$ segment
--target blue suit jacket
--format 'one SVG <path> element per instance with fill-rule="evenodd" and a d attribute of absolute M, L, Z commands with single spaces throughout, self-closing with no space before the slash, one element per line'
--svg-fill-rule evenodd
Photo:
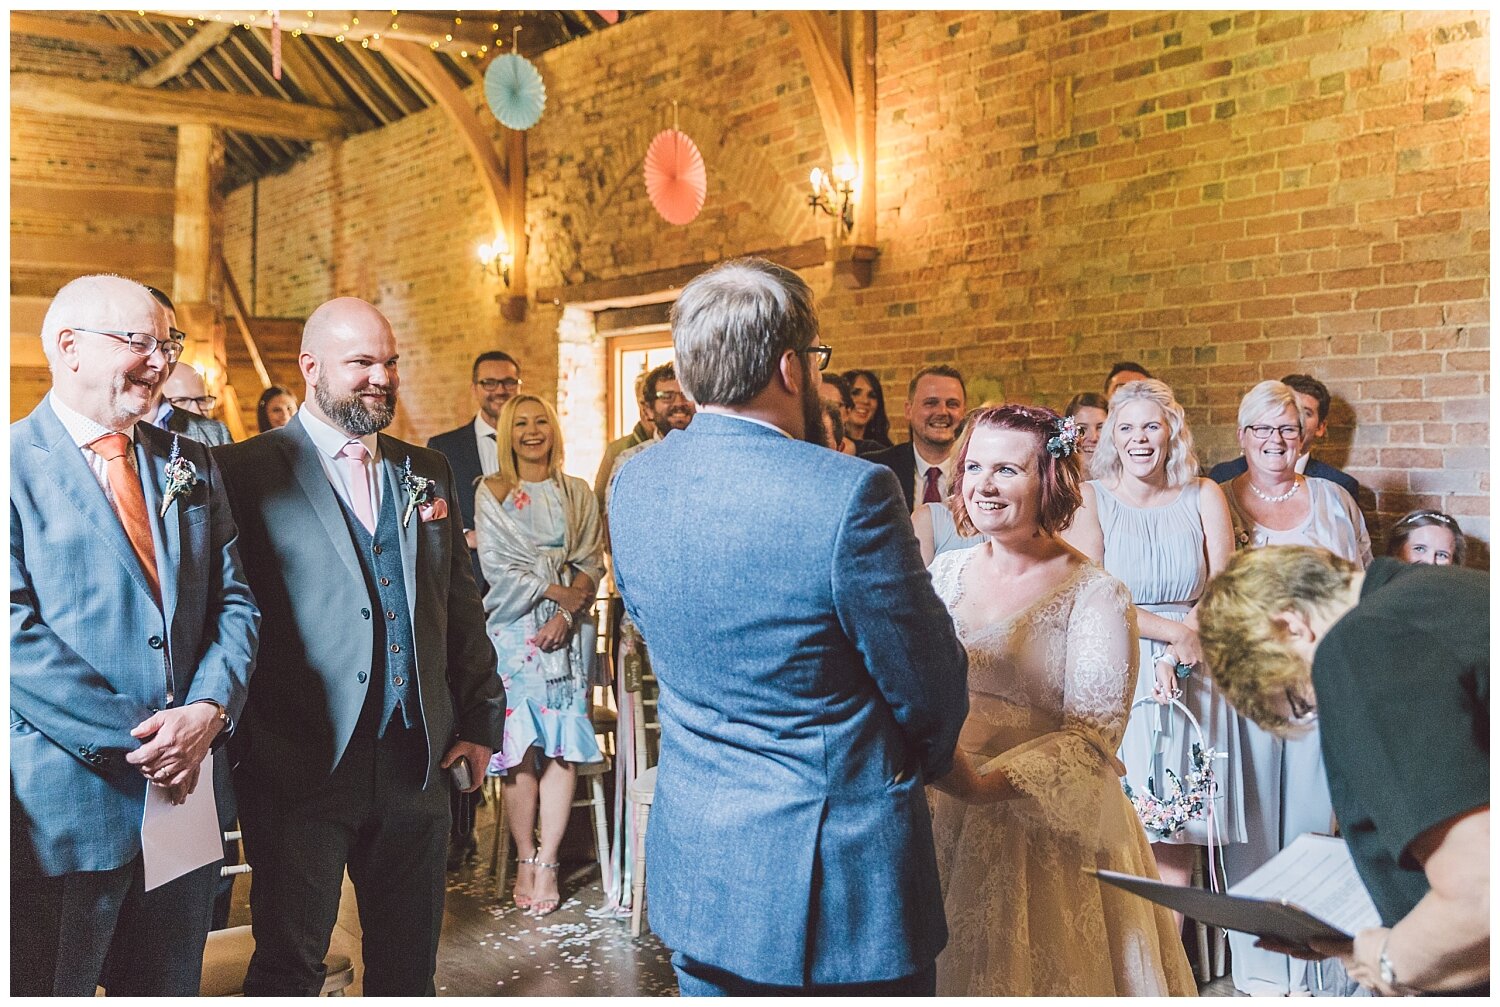
<path fill-rule="evenodd" d="M 924 784 L 947 772 L 967 709 L 966 656 L 924 569 L 896 480 L 889 470 L 731 417 L 700 412 L 691 425 L 622 466 L 615 479 L 611 513 L 616 579 L 627 608 L 644 635 L 661 688 L 662 748 L 648 838 L 651 919 L 666 945 L 695 959 L 754 981 L 788 986 L 896 979 L 927 967 L 947 942 Z"/>
<path fill-rule="evenodd" d="M 50 395 L 28 417 L 12 425 L 11 540 L 11 747 L 12 813 L 24 816 L 24 830 L 44 871 L 50 874 L 115 869 L 136 857 L 147 781 L 123 756 L 141 745 L 128 732 L 157 709 L 166 708 L 169 682 L 174 706 L 214 699 L 238 720 L 256 653 L 258 614 L 237 556 L 237 534 L 218 470 L 206 447 L 183 436 L 179 450 L 196 467 L 199 483 L 160 517 L 164 472 L 174 435 L 143 422 L 136 425 L 135 457 L 151 522 L 163 603 L 159 610 L 118 516 L 50 404 Z"/>
<path fill-rule="evenodd" d="M 455 492 L 462 515 L 463 528 L 469 530 L 475 529 L 475 499 L 479 482 L 484 478 L 472 420 L 460 427 L 432 437 L 427 444 L 428 448 L 438 451 L 447 458 L 454 475 Z M 472 571 L 481 596 L 488 592 L 488 585 L 483 575 L 477 552 L 470 550 Z"/>
<path fill-rule="evenodd" d="M 1329 480 L 1344 488 L 1358 504 L 1360 487 L 1358 481 L 1346 473 L 1312 457 L 1306 466 L 1305 475 L 1310 478 L 1320 478 Z M 1209 472 L 1209 478 L 1220 484 L 1227 483 L 1247 471 L 1247 461 L 1241 456 L 1215 465 Z"/>

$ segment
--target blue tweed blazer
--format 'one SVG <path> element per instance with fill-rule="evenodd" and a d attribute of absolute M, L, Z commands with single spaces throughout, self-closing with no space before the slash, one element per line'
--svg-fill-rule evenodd
<path fill-rule="evenodd" d="M 623 465 L 615 478 L 611 519 L 616 579 L 628 611 L 644 635 L 661 688 L 662 749 L 648 838 L 650 922 L 668 946 L 704 963 L 761 983 L 788 985 L 847 983 L 899 978 L 929 966 L 947 941 L 924 783 L 947 773 L 967 707 L 965 652 L 921 562 L 900 488 L 889 469 L 803 442 L 739 418 L 700 412 L 691 425 Z"/>

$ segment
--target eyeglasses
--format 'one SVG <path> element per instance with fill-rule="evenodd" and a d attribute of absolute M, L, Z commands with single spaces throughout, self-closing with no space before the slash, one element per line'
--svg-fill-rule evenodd
<path fill-rule="evenodd" d="M 160 347 L 168 364 L 175 364 L 180 357 L 184 347 L 183 341 L 180 337 L 184 335 L 179 329 L 169 329 L 170 339 L 163 341 L 149 333 L 105 330 L 96 330 L 79 327 L 69 327 L 74 331 L 78 331 L 108 336 L 127 344 L 134 353 L 143 357 L 149 357 Z"/>
<path fill-rule="evenodd" d="M 663 391 L 658 391 L 655 395 L 656 401 L 668 403 L 689 402 L 688 398 L 683 392 Z"/>
<path fill-rule="evenodd" d="M 194 397 L 167 397 L 167 402 L 176 408 L 185 408 L 191 405 L 196 405 L 204 411 L 211 411 L 217 403 L 217 397 L 212 395 Z"/>
<path fill-rule="evenodd" d="M 818 370 L 821 372 L 826 370 L 830 364 L 833 348 L 823 344 L 815 344 L 804 349 L 805 353 L 816 355 Z"/>
<path fill-rule="evenodd" d="M 498 388 L 502 388 L 509 392 L 515 392 L 522 384 L 521 379 L 511 378 L 499 379 L 487 378 L 473 382 L 487 392 L 492 392 Z"/>
<path fill-rule="evenodd" d="M 1301 437 L 1301 428 L 1291 425 L 1274 426 L 1263 424 L 1246 426 L 1242 429 L 1249 431 L 1256 439 L 1264 441 L 1270 438 L 1273 432 L 1279 434 L 1283 440 L 1293 440 Z"/>
<path fill-rule="evenodd" d="M 1288 687 L 1283 691 L 1290 711 L 1290 721 L 1295 724 L 1305 724 L 1316 718 L 1317 714 L 1316 704 L 1308 702 L 1299 695 L 1295 694 L 1292 689 Z"/>

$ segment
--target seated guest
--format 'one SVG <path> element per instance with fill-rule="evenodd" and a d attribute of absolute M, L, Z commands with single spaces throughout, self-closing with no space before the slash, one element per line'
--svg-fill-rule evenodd
<path fill-rule="evenodd" d="M 488 630 L 497 654 L 508 707 L 502 746 L 490 766 L 504 777 L 503 797 L 518 861 L 513 897 L 518 907 L 541 918 L 560 906 L 558 855 L 576 790 L 576 764 L 603 760 L 589 716 L 589 686 L 595 651 L 594 596 L 603 572 L 602 543 L 597 502 L 587 482 L 563 473 L 563 435 L 553 408 L 537 396 L 522 394 L 509 401 L 500 414 L 497 431 L 505 435 L 497 472 L 481 481 L 475 504 L 479 558 L 489 587 L 484 599 Z"/>
<path fill-rule="evenodd" d="M 1319 548 L 1270 547 L 1241 554 L 1208 586 L 1198 612 L 1205 661 L 1237 709 L 1267 730 L 1289 737 L 1319 725 L 1330 790 L 1342 833 L 1384 925 L 1360 931 L 1351 943 L 1314 941 L 1311 949 L 1278 948 L 1308 959 L 1337 956 L 1355 981 L 1383 996 L 1435 993 L 1488 995 L 1490 915 L 1489 896 L 1489 578 L 1478 571 L 1406 565 L 1382 556 L 1366 569 Z"/>
<path fill-rule="evenodd" d="M 264 390 L 257 403 L 257 424 L 258 432 L 262 433 L 285 426 L 296 413 L 298 405 L 295 395 L 286 389 L 277 386 L 273 386 Z"/>
<path fill-rule="evenodd" d="M 891 446 L 889 431 L 889 421 L 886 413 L 882 387 L 878 378 L 873 371 L 861 369 L 850 369 L 841 375 L 843 381 L 848 384 L 853 402 L 850 416 L 846 423 L 846 435 L 857 443 L 872 442 L 875 450 Z"/>
<path fill-rule="evenodd" d="M 1462 566 L 1465 550 L 1465 540 L 1456 520 L 1448 514 L 1436 510 L 1418 509 L 1407 513 L 1395 523 L 1389 535 L 1386 554 L 1407 563 Z"/>
<path fill-rule="evenodd" d="M 1106 379 L 1105 386 L 1105 399 L 1112 399 L 1115 391 L 1122 385 L 1134 381 L 1149 379 L 1155 377 L 1144 366 L 1133 361 L 1119 361 L 1114 363 Z"/>
<path fill-rule="evenodd" d="M 953 451 L 966 411 L 966 389 L 961 373 L 949 365 L 922 367 L 911 380 L 904 412 L 909 425 L 911 441 L 867 455 L 868 460 L 890 467 L 898 476 L 909 512 L 920 503 L 941 502 L 948 492 L 953 480 Z"/>
<path fill-rule="evenodd" d="M 1079 430 L 1079 447 L 1084 471 L 1087 476 L 1094 451 L 1098 443 L 1108 415 L 1109 401 L 1098 393 L 1084 392 L 1076 395 L 1069 401 L 1064 411 L 1064 416 L 1073 418 Z"/>
<path fill-rule="evenodd" d="M 1125 586 L 1066 544 L 1061 537 L 1079 507 L 1081 472 L 1074 434 L 1051 409 L 1006 405 L 978 411 L 967 426 L 949 504 L 960 529 L 980 531 L 985 543 L 940 557 L 931 566 L 933 585 L 951 613 L 968 656 L 969 715 L 960 734 L 953 778 L 935 784 L 933 828 L 945 911 L 954 938 L 938 958 L 937 993 L 946 996 L 1071 996 L 1194 995 L 1195 986 L 1171 912 L 1111 889 L 1087 872 L 1101 867 L 1143 877 L 1158 877 L 1145 832 L 1120 784 L 1116 751 L 1127 723 L 1138 667 L 1134 613 Z M 965 774 L 983 768 L 976 781 Z"/>
<path fill-rule="evenodd" d="M 1311 458 L 1311 452 L 1317 441 L 1325 438 L 1331 397 L 1326 386 L 1316 378 L 1305 374 L 1291 374 L 1281 379 L 1281 383 L 1292 389 L 1303 419 L 1304 438 L 1296 464 L 1296 471 L 1309 477 L 1330 480 L 1338 484 L 1357 502 L 1359 498 L 1359 483 L 1352 477 L 1333 466 Z M 1242 456 L 1214 465 L 1208 476 L 1223 485 L 1246 471 L 1246 459 Z"/>

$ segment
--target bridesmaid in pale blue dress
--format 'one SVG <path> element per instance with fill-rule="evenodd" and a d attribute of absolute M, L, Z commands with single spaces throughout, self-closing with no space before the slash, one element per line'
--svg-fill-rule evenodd
<path fill-rule="evenodd" d="M 984 537 L 979 533 L 965 534 L 959 531 L 947 502 L 934 502 L 918 506 L 912 517 L 913 526 L 924 564 L 930 566 L 936 557 L 946 552 L 973 547 L 984 541 Z"/>
<path fill-rule="evenodd" d="M 484 599 L 488 625 L 508 703 L 502 748 L 493 758 L 490 771 L 505 774 L 503 793 L 519 863 L 514 892 L 515 904 L 539 917 L 558 907 L 557 855 L 571 810 L 578 764 L 603 761 L 589 716 L 589 688 L 595 658 L 594 593 L 604 570 L 598 503 L 587 482 L 562 473 L 563 445 L 555 411 L 536 396 L 522 395 L 507 401 L 496 426 L 502 437 L 499 472 L 483 481 L 476 492 L 476 538 L 481 567 L 490 587 Z"/>
<path fill-rule="evenodd" d="M 1363 568 L 1373 559 L 1366 524 L 1354 500 L 1334 481 L 1300 476 L 1294 467 L 1302 447 L 1303 419 L 1293 390 L 1279 381 L 1258 383 L 1243 399 L 1240 408 L 1238 438 L 1248 469 L 1225 486 L 1239 548 L 1292 544 L 1322 547 Z M 1246 845 L 1226 851 L 1225 864 L 1231 885 L 1243 879 L 1302 833 L 1331 831 L 1333 815 L 1317 729 L 1285 741 L 1244 720 L 1241 725 L 1249 832 Z M 1254 947 L 1255 937 L 1230 932 L 1232 972 L 1236 990 L 1251 995 L 1307 995 L 1310 991 L 1308 962 Z"/>
<path fill-rule="evenodd" d="M 1191 767 L 1191 749 L 1197 738 L 1181 713 L 1163 704 L 1176 697 L 1198 721 L 1207 747 L 1225 755 L 1211 764 L 1218 786 L 1211 839 L 1216 843 L 1244 843 L 1245 835 L 1238 715 L 1202 668 L 1179 678 L 1178 666 L 1195 667 L 1201 658 L 1196 632 L 1185 622 L 1210 578 L 1226 564 L 1234 548 L 1226 498 L 1215 482 L 1198 476 L 1198 464 L 1183 409 L 1166 384 L 1152 379 L 1123 384 L 1116 392 L 1091 463 L 1092 480 L 1084 486 L 1084 505 L 1068 534 L 1069 541 L 1126 585 L 1136 607 L 1140 638 L 1140 669 L 1133 701 L 1156 700 L 1133 708 L 1119 752 L 1134 790 L 1144 792 L 1153 778 L 1159 795 L 1165 791 L 1165 769 L 1184 779 Z M 1199 818 L 1170 836 L 1150 835 L 1162 880 L 1178 884 L 1189 884 L 1199 848 L 1210 843 L 1208 820 Z"/>

